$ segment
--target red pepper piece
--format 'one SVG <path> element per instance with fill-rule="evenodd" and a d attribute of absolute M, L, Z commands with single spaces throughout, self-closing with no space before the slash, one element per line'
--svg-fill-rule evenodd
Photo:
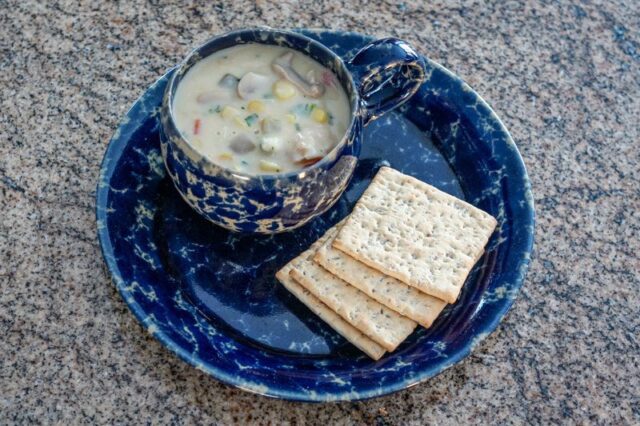
<path fill-rule="evenodd" d="M 196 119 L 194 122 L 194 135 L 198 135 L 200 133 L 201 125 L 201 121 L 200 119 Z"/>
<path fill-rule="evenodd" d="M 307 167 L 312 165 L 316 163 L 322 159 L 324 157 L 318 157 L 315 157 L 307 159 L 303 159 L 295 163 L 302 165 L 303 167 Z"/>

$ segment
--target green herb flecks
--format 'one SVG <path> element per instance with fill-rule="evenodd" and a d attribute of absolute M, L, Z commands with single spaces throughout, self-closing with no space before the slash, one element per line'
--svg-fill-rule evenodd
<path fill-rule="evenodd" d="M 300 116 L 309 116 L 314 109 L 317 108 L 317 104 L 313 103 L 309 103 L 305 104 L 298 104 L 290 111 L 293 113 Z"/>
<path fill-rule="evenodd" d="M 252 114 L 248 116 L 244 119 L 247 124 L 247 125 L 251 127 L 258 119 L 259 118 L 258 114 L 252 113 L 254 114 Z"/>

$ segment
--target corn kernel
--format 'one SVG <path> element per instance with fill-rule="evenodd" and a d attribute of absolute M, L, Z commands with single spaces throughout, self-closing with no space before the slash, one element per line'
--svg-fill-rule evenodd
<path fill-rule="evenodd" d="M 221 160 L 231 160 L 233 159 L 233 155 L 230 153 L 228 153 L 226 152 L 221 154 L 217 157 Z"/>
<path fill-rule="evenodd" d="M 237 109 L 230 106 L 224 106 L 220 112 L 221 116 L 225 119 L 229 119 L 240 114 L 241 113 Z"/>
<path fill-rule="evenodd" d="M 285 80 L 279 80 L 273 84 L 273 90 L 274 94 L 279 100 L 284 100 L 288 99 L 292 97 L 296 94 L 296 89 L 294 85 L 289 82 Z"/>
<path fill-rule="evenodd" d="M 315 108 L 312 112 L 311 114 L 311 118 L 315 121 L 319 123 L 326 123 L 328 120 L 328 116 L 327 112 L 323 109 L 319 108 Z"/>
<path fill-rule="evenodd" d="M 279 172 L 282 170 L 281 169 L 279 165 L 275 163 L 263 160 L 260 160 L 259 165 L 259 166 L 262 171 L 269 172 Z"/>
<path fill-rule="evenodd" d="M 249 127 L 249 126 L 246 121 L 239 116 L 235 115 L 232 119 L 235 124 L 239 127 L 244 129 L 248 129 Z"/>
<path fill-rule="evenodd" d="M 255 113 L 263 112 L 265 108 L 265 107 L 264 103 L 258 100 L 253 100 L 248 103 L 247 107 L 250 112 Z"/>
<path fill-rule="evenodd" d="M 285 117 L 286 121 L 292 124 L 295 124 L 297 120 L 295 115 L 293 114 L 286 114 Z"/>

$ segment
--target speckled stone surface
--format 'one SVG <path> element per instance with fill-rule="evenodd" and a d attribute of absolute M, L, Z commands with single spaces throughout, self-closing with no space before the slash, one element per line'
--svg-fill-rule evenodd
<path fill-rule="evenodd" d="M 634 1 L 537 2 L 431 3 L 428 9 L 418 3 L 359 5 L 329 1 L 320 6 L 258 1 L 193 6 L 53 3 L 33 2 L 0 2 L 0 102 L 0 423 L 55 422 L 259 423 L 385 424 L 532 423 L 561 422 L 634 424 L 640 422 L 640 303 L 640 238 L 640 125 L 640 15 Z M 99 165 L 108 140 L 120 118 L 142 91 L 193 47 L 216 32 L 253 24 L 339 28 L 404 38 L 422 52 L 460 75 L 496 109 L 522 151 L 532 182 L 538 218 L 536 248 L 526 285 L 504 322 L 469 358 L 427 383 L 390 396 L 364 402 L 314 405 L 271 400 L 226 387 L 179 360 L 143 331 L 111 284 L 97 244 L 93 206 Z"/>

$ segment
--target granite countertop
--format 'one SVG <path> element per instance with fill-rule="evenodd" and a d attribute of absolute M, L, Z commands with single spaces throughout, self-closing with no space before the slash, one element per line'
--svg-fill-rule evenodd
<path fill-rule="evenodd" d="M 349 2 L 258 2 L 202 3 L 188 8 L 164 1 L 127 5 L 123 3 L 10 1 L 0 3 L 0 102 L 0 423 L 206 423 L 379 424 L 539 423 L 556 422 L 635 424 L 640 423 L 640 256 L 640 10 L 634 0 L 604 0 L 476 3 L 431 1 L 428 10 L 421 2 L 353 4 Z M 498 329 L 462 362 L 428 382 L 396 394 L 364 402 L 311 405 L 269 399 L 229 388 L 178 359 L 142 330 L 111 283 L 96 238 L 94 195 L 101 158 L 119 119 L 141 92 L 191 49 L 214 33 L 255 24 L 336 28 L 405 38 L 421 52 L 464 77 L 498 112 L 522 152 L 532 180 L 537 213 L 536 247 L 527 281 L 517 301 Z"/>

